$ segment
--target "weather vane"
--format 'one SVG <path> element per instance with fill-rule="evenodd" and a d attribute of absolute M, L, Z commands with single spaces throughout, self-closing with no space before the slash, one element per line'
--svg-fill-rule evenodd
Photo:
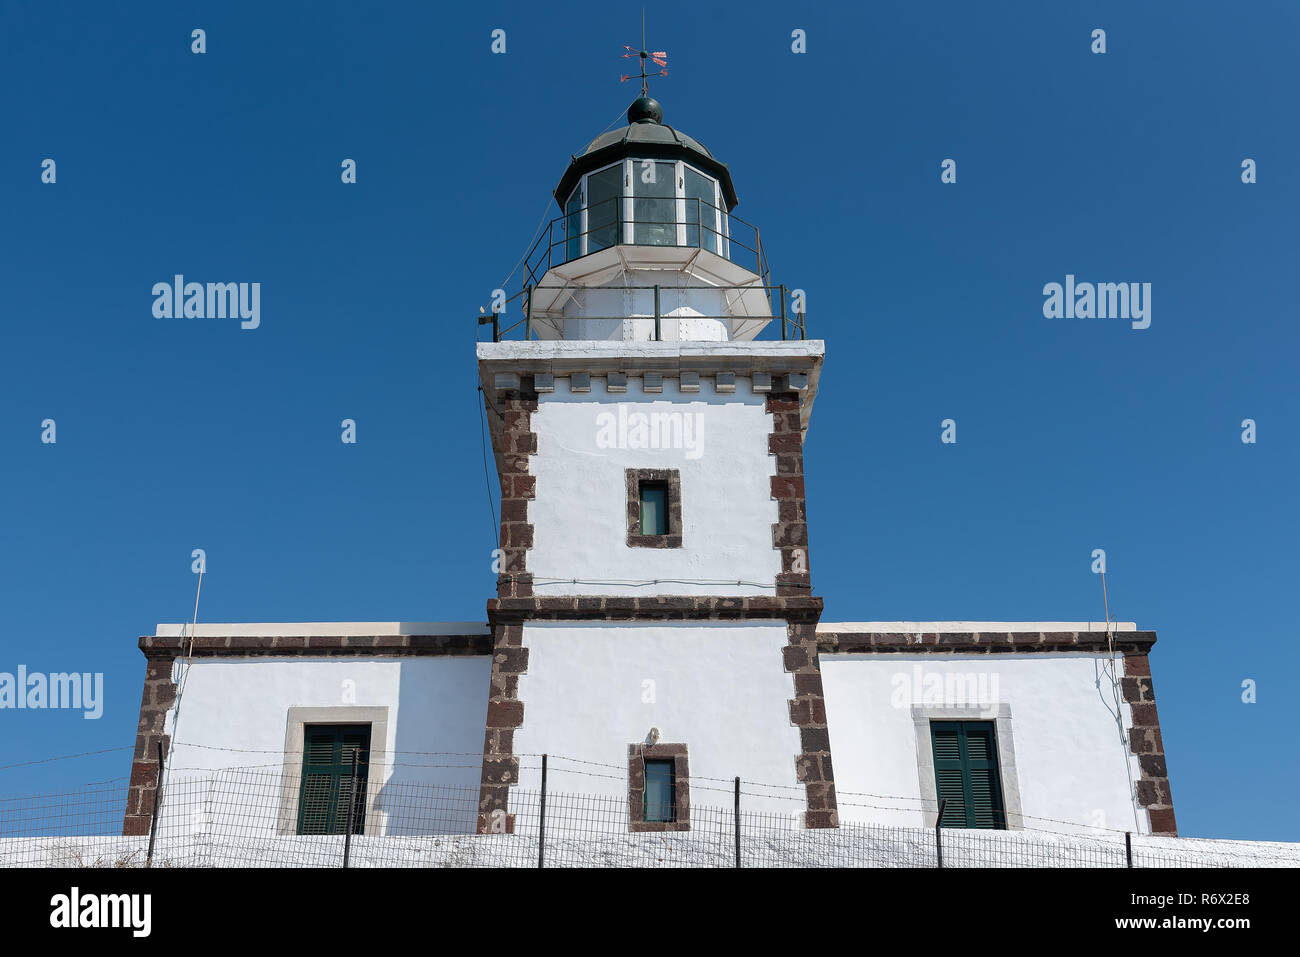
<path fill-rule="evenodd" d="M 648 52 L 645 48 L 645 21 L 643 8 L 642 21 L 642 49 L 638 50 L 624 44 L 624 49 L 629 52 L 623 54 L 623 58 L 640 58 L 640 75 L 642 90 L 642 96 L 648 96 L 648 77 L 652 75 L 667 76 L 667 53 L 663 51 Z M 658 73 L 647 74 L 646 69 L 646 60 L 650 60 L 662 68 Z M 632 78 L 631 74 L 620 76 L 620 82 L 624 82 Z"/>

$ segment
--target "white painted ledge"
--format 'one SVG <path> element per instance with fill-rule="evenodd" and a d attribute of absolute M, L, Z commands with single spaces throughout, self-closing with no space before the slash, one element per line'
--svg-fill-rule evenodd
<path fill-rule="evenodd" d="M 819 622 L 817 632 L 890 633 L 904 633 L 915 632 L 938 633 L 1055 632 L 1107 632 L 1106 622 L 1028 621 L 893 621 L 889 622 Z M 1131 632 L 1139 630 L 1135 622 L 1111 622 L 1109 627 L 1117 632 Z"/>
<path fill-rule="evenodd" d="M 491 628 L 484 622 L 293 622 L 289 623 L 201 623 L 191 630 L 191 624 L 156 624 L 155 637 L 180 637 L 193 635 L 197 637 L 312 637 L 410 635 L 491 635 Z"/>

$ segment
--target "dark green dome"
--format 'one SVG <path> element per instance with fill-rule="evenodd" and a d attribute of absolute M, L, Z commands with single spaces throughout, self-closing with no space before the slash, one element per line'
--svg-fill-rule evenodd
<path fill-rule="evenodd" d="M 728 166 L 717 160 L 705 146 L 690 136 L 663 123 L 663 109 L 657 101 L 646 95 L 634 101 L 628 109 L 628 126 L 602 134 L 592 141 L 580 155 L 573 157 L 554 194 L 561 208 L 583 175 L 626 157 L 658 159 L 681 159 L 718 179 L 729 211 L 738 203 Z"/>

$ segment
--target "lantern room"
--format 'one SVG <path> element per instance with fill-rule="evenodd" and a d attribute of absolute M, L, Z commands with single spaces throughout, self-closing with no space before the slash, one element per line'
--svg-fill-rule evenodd
<path fill-rule="evenodd" d="M 774 318 L 779 318 L 784 339 L 787 329 L 785 288 L 772 285 L 758 230 L 732 213 L 738 202 L 728 167 L 698 141 L 664 123 L 659 102 L 643 94 L 628 108 L 628 126 L 600 135 L 571 161 L 554 193 L 561 215 L 551 221 L 526 257 L 523 289 L 516 294 L 523 312 L 521 333 L 529 339 L 656 341 L 726 341 L 754 339 Z M 789 317 L 797 338 L 802 336 L 802 315 Z"/>

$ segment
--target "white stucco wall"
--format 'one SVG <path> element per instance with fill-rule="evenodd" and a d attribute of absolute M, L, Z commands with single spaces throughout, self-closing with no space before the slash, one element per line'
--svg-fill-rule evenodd
<path fill-rule="evenodd" d="M 795 758 L 800 749 L 800 734 L 790 721 L 787 702 L 794 695 L 792 675 L 785 672 L 782 651 L 788 640 L 785 622 L 720 622 L 647 625 L 630 622 L 542 623 L 524 625 L 523 643 L 529 650 L 528 670 L 519 681 L 519 696 L 525 702 L 524 725 L 514 736 L 514 753 L 522 755 L 520 790 L 535 791 L 541 784 L 536 755 L 550 754 L 548 791 L 627 798 L 627 746 L 644 742 L 651 728 L 659 728 L 661 743 L 685 743 L 688 749 L 692 807 L 731 807 L 733 778 L 788 788 L 780 797 L 746 796 L 745 808 L 796 816 L 806 810 L 805 796 L 795 777 Z"/>
<path fill-rule="evenodd" d="M 699 393 L 680 393 L 677 378 L 664 378 L 662 394 L 644 394 L 640 377 L 629 376 L 626 393 L 607 394 L 604 377 L 591 376 L 591 393 L 570 393 L 568 377 L 555 377 L 555 392 L 542 394 L 532 421 L 539 449 L 530 461 L 531 473 L 536 476 L 536 499 L 528 506 L 535 539 L 527 558 L 536 594 L 739 595 L 773 594 L 781 556 L 773 547 L 771 529 L 779 514 L 769 486 L 776 458 L 767 452 L 772 416 L 765 411 L 765 396 L 753 393 L 748 379 L 737 376 L 734 394 L 716 394 L 712 378 L 701 376 Z M 681 474 L 683 545 L 680 549 L 630 548 L 627 544 L 626 468 L 676 468 Z M 600 413 L 617 415 L 621 404 L 631 413 L 665 413 L 694 416 L 691 447 L 667 448 L 602 447 Z M 631 445 L 636 441 L 631 430 L 617 430 Z"/>
<path fill-rule="evenodd" d="M 349 709 L 387 708 L 385 740 L 372 739 L 371 805 L 387 819 L 384 802 L 409 801 L 412 787 L 429 786 L 458 789 L 455 809 L 447 809 L 447 827 L 473 830 L 473 804 L 458 792 L 478 794 L 491 662 L 488 656 L 432 656 L 428 657 L 195 659 L 188 667 L 178 661 L 174 673 L 183 679 L 179 721 L 175 707 L 166 714 L 166 731 L 173 736 L 168 779 L 173 799 L 164 801 L 165 827 L 211 828 L 200 803 L 240 805 L 249 833 L 274 832 L 280 810 L 279 791 L 286 781 L 294 788 L 301 773 L 301 755 L 285 755 L 290 708 L 345 709 L 331 714 L 331 724 L 348 719 Z M 200 779 L 214 780 L 208 799 L 182 783 Z M 423 794 L 426 805 L 437 802 L 433 792 Z M 357 723 L 367 723 L 373 711 L 367 711 Z M 425 810 L 426 822 L 435 816 Z"/>
<path fill-rule="evenodd" d="M 1106 656 L 1087 653 L 1035 654 L 997 655 L 822 655 L 821 665 L 841 819 L 907 826 L 922 825 L 920 764 L 912 706 L 942 706 L 941 697 L 956 691 L 959 699 L 980 698 L 975 702 L 950 700 L 945 703 L 987 705 L 990 718 L 1002 704 L 1010 714 L 1016 781 L 1003 780 L 1003 787 L 1016 786 L 1026 829 L 1087 832 L 1091 828 L 1150 831 L 1145 810 L 1135 814 L 1129 772 L 1135 782 L 1140 776 L 1137 758 L 1127 759 L 1116 719 Z M 1120 704 L 1125 728 L 1132 721 L 1128 704 Z M 1007 748 L 999 730 L 999 750 Z M 948 690 L 939 695 L 939 682 Z"/>

